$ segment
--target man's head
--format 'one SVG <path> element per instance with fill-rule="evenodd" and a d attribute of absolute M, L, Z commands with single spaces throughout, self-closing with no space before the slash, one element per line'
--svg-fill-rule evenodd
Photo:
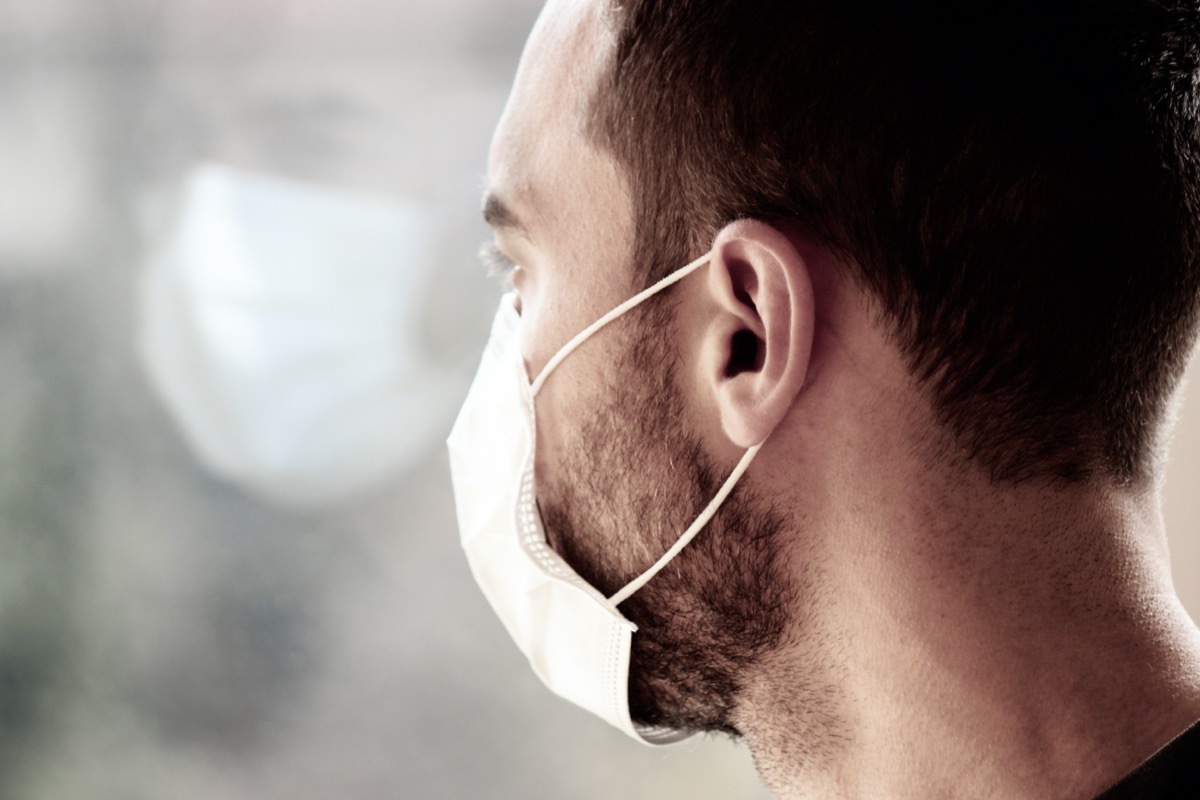
<path fill-rule="evenodd" d="M 1142 482 L 1152 474 L 1158 429 L 1194 334 L 1197 308 L 1195 140 L 1190 136 L 1193 58 L 1172 14 L 1155 5 L 1131 12 L 1139 37 L 1117 40 L 1115 14 L 1095 6 L 1053 14 L 1009 2 L 962 17 L 948 6 L 917 20 L 901 10 L 827 2 L 551 2 L 531 40 L 491 153 L 489 215 L 504 254 L 520 265 L 512 276 L 522 307 L 521 345 L 531 377 L 574 334 L 655 279 L 710 250 L 710 266 L 588 340 L 552 377 L 537 400 L 539 502 L 552 545 L 586 579 L 608 595 L 653 562 L 695 516 L 743 450 L 777 432 L 772 473 L 748 476 L 704 534 L 621 608 L 637 625 L 630 688 L 635 718 L 701 729 L 737 730 L 736 697 L 781 647 L 803 651 L 793 698 L 828 735 L 837 725 L 822 709 L 833 692 L 830 646 L 816 646 L 818 609 L 834 600 L 823 564 L 832 543 L 807 537 L 805 504 L 836 493 L 837 474 L 821 473 L 823 436 L 844 446 L 868 405 L 880 408 L 875 424 L 922 420 L 922 457 L 971 464 L 997 482 Z M 856 360 L 860 335 L 897 362 Z"/>
<path fill-rule="evenodd" d="M 1197 19 L 1185 4 L 1150 2 L 942 2 L 911 4 L 830 1 L 628 0 L 609 9 L 617 42 L 592 99 L 592 135 L 620 163 L 634 203 L 636 266 L 652 275 L 704 249 L 728 221 L 749 216 L 827 246 L 877 303 L 952 441 L 1003 481 L 1046 478 L 1136 481 L 1151 473 L 1163 406 L 1178 379 L 1195 333 L 1200 264 L 1196 259 L 1200 154 L 1195 134 Z"/>

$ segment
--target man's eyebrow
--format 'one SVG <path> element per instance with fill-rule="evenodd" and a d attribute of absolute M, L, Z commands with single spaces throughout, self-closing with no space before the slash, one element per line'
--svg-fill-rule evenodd
<path fill-rule="evenodd" d="M 485 222 L 494 229 L 510 229 L 527 236 L 527 230 L 524 224 L 512 209 L 501 200 L 496 194 L 489 192 L 485 197 L 482 211 Z"/>

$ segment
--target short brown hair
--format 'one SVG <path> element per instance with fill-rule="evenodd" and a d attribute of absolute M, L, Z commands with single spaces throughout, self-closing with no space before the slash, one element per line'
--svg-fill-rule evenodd
<path fill-rule="evenodd" d="M 625 0 L 611 9 L 618 44 L 593 100 L 593 135 L 625 167 L 637 213 L 636 256 L 647 281 L 703 252 L 724 223 L 754 217 L 816 239 L 837 253 L 882 307 L 914 375 L 927 386 L 938 418 L 961 446 L 999 481 L 1103 477 L 1127 483 L 1152 475 L 1158 425 L 1192 348 L 1200 303 L 1200 147 L 1197 140 L 1199 23 L 1195 8 L 1173 0 L 880 3 L 833 0 Z"/>

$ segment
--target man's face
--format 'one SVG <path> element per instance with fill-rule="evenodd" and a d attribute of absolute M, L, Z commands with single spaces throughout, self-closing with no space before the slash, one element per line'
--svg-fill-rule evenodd
<path fill-rule="evenodd" d="M 695 431 L 712 420 L 689 378 L 697 360 L 677 322 L 679 304 L 689 296 L 688 280 L 669 296 L 654 298 L 591 337 L 554 372 L 537 397 L 536 493 L 550 544 L 588 581 L 608 596 L 655 562 L 710 500 L 732 467 L 712 457 Z M 590 141 L 584 128 L 589 100 L 613 45 L 613 36 L 598 6 L 570 1 L 549 3 L 530 38 L 509 102 L 495 135 L 489 163 L 490 197 L 485 208 L 500 250 L 517 265 L 510 279 L 520 298 L 522 351 L 531 380 L 571 337 L 637 291 L 631 200 L 618 165 Z M 640 628 L 633 638 L 630 701 L 634 721 L 700 730 L 735 730 L 731 715 L 741 674 L 777 642 L 786 626 L 793 592 L 779 558 L 780 521 L 742 487 L 729 498 L 719 515 L 675 561 L 621 607 Z"/>

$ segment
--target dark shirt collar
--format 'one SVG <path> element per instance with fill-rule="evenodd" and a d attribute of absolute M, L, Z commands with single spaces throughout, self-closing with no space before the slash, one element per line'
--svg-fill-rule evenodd
<path fill-rule="evenodd" d="M 1200 796 L 1200 722 L 1197 722 L 1171 741 L 1135 770 L 1119 782 L 1098 796 L 1095 800 L 1197 800 Z"/>

